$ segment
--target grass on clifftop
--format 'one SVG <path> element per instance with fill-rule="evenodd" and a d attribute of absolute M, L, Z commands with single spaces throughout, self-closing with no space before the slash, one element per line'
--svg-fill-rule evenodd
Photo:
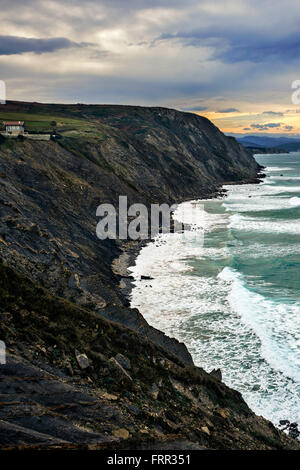
<path fill-rule="evenodd" d="M 16 112 L 6 112 L 0 111 L 0 122 L 13 120 L 25 122 L 25 131 L 32 132 L 51 132 L 55 129 L 57 133 L 67 137 L 74 137 L 86 135 L 93 137 L 93 136 L 102 137 L 103 135 L 96 125 L 96 124 L 86 119 L 78 119 L 53 115 L 47 115 Z M 0 126 L 4 129 L 2 122 Z"/>

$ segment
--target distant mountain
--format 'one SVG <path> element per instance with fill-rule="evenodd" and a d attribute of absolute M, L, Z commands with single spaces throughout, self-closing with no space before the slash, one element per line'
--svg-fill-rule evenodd
<path fill-rule="evenodd" d="M 240 143 L 246 148 L 266 148 L 265 146 L 261 145 L 254 141 L 246 140 L 240 141 L 243 139 L 237 139 L 239 143 Z"/>
<path fill-rule="evenodd" d="M 300 141 L 295 141 L 297 142 L 292 142 L 279 145 L 276 147 L 275 147 L 276 149 L 290 152 L 295 151 L 300 151 Z"/>
<path fill-rule="evenodd" d="M 247 149 L 252 155 L 261 154 L 280 154 L 289 153 L 289 151 L 283 148 L 280 148 L 280 146 L 274 147 L 265 147 L 257 146 L 253 147 L 248 146 Z M 282 144 L 287 146 L 290 145 L 294 145 L 292 144 Z"/>
<path fill-rule="evenodd" d="M 239 138 L 237 138 L 237 141 L 243 145 L 245 147 L 266 147 L 270 148 L 280 146 L 286 144 L 292 144 L 299 143 L 295 138 L 283 137 L 274 137 L 249 135 Z"/>

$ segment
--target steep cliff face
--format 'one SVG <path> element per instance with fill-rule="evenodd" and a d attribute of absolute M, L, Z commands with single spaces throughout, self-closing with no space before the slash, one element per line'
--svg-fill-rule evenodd
<path fill-rule="evenodd" d="M 6 263 L 48 288 L 51 292 L 72 300 L 98 312 L 107 317 L 136 329 L 144 328 L 161 343 L 169 340 L 149 327 L 138 312 L 127 309 L 127 303 L 119 288 L 120 277 L 112 272 L 111 264 L 121 253 L 125 245 L 117 240 L 98 241 L 95 230 L 97 222 L 96 207 L 103 202 L 114 204 L 117 208 L 119 195 L 127 195 L 129 203 L 144 202 L 148 207 L 152 202 L 169 203 L 211 195 L 221 183 L 232 181 L 252 181 L 257 177 L 258 166 L 253 158 L 234 139 L 225 137 L 209 120 L 194 115 L 167 109 L 120 106 L 71 106 L 10 103 L 4 107 L 1 116 L 12 116 L 25 120 L 25 125 L 32 133 L 33 129 L 48 131 L 52 124 L 58 134 L 55 141 L 46 142 L 24 141 L 8 139 L 0 144 L 0 254 Z M 125 249 L 131 248 L 129 241 Z"/>
<path fill-rule="evenodd" d="M 119 288 L 120 277 L 111 272 L 111 263 L 121 254 L 124 244 L 114 240 L 99 241 L 96 236 L 96 207 L 103 202 L 113 203 L 117 208 L 119 195 L 127 195 L 129 203 L 144 202 L 148 207 L 152 202 L 167 203 L 211 195 L 221 183 L 232 181 L 254 181 L 259 168 L 255 161 L 235 139 L 227 138 L 208 120 L 195 115 L 162 108 L 148 108 L 124 106 L 78 106 L 45 105 L 25 103 L 8 103 L 3 109 L 1 116 L 21 117 L 29 131 L 40 130 L 48 131 L 53 126 L 57 134 L 56 141 L 45 142 L 25 141 L 8 139 L 0 144 L 0 254 L 5 261 L 19 271 L 48 288 L 51 292 L 73 300 L 98 312 L 105 316 L 135 329 L 148 328 L 146 323 L 138 312 L 129 310 Z M 159 342 L 169 341 L 151 328 L 149 334 L 160 337 Z"/>
<path fill-rule="evenodd" d="M 180 423 L 179 417 L 184 411 L 185 398 L 178 398 L 178 389 L 196 405 L 193 421 L 182 419 L 185 426 L 193 428 L 189 438 L 200 445 L 222 447 L 222 436 L 207 441 L 204 435 L 210 436 L 212 432 L 209 424 L 220 419 L 212 408 L 229 407 L 234 415 L 233 423 L 225 426 L 228 437 L 223 447 L 245 448 L 250 441 L 249 448 L 294 447 L 293 443 L 280 436 L 266 421 L 258 419 L 250 412 L 240 396 L 199 369 L 191 373 L 192 360 L 185 346 L 149 326 L 137 310 L 130 309 L 119 286 L 128 276 L 120 260 L 136 249 L 135 243 L 116 240 L 99 241 L 96 236 L 96 207 L 105 202 L 117 205 L 119 195 L 127 195 L 129 203 L 144 202 L 148 207 L 152 202 L 170 203 L 213 195 L 223 182 L 255 182 L 259 168 L 252 156 L 232 138 L 227 138 L 208 120 L 195 115 L 167 109 L 120 106 L 46 105 L 11 102 L 1 109 L 0 118 L 24 120 L 29 131 L 56 129 L 56 141 L 42 142 L 2 139 L 0 146 L 0 258 L 16 272 L 2 268 L 2 334 L 14 356 L 6 374 L 40 374 L 40 370 L 48 370 L 62 382 L 66 380 L 66 359 L 74 365 L 74 351 L 79 348 L 91 356 L 92 368 L 83 374 L 75 367 L 75 380 L 70 382 L 71 387 L 61 391 L 66 399 L 68 389 L 75 404 L 80 398 L 78 380 L 85 386 L 92 382 L 92 401 L 99 399 L 99 386 L 105 384 L 104 391 L 117 393 L 117 398 L 104 398 L 97 405 L 122 398 L 125 408 L 115 406 L 113 412 L 120 416 L 119 424 L 129 423 L 136 430 L 134 404 L 135 396 L 144 412 L 148 405 L 147 393 L 156 401 L 158 394 L 144 376 L 143 368 L 133 370 L 134 379 L 150 386 L 146 394 L 134 388 L 133 399 L 123 396 L 123 386 L 117 382 L 106 359 L 118 352 L 124 354 L 136 340 L 138 360 L 151 375 L 151 381 L 164 381 L 175 401 L 165 425 L 159 425 L 154 419 L 152 436 L 175 431 L 178 427 L 168 424 L 171 415 Z M 26 441 L 26 430 L 17 428 L 24 425 L 39 434 L 43 429 L 34 421 L 34 412 L 31 419 L 23 424 L 16 419 L 11 434 L 23 436 L 25 442 L 43 442 L 43 436 L 35 434 Z M 232 437 L 239 413 L 245 413 L 250 419 L 242 439 Z M 155 351 L 162 356 L 162 364 L 141 356 L 143 348 Z M 190 395 L 189 380 L 196 385 L 200 382 L 208 387 L 199 403 L 198 389 Z M 49 446 L 53 436 L 63 436 L 65 432 L 58 432 L 59 423 L 54 420 L 52 437 L 45 439 Z M 61 300 L 55 300 L 55 294 L 80 306 L 59 307 Z M 167 357 L 181 368 L 175 375 L 168 371 Z M 80 407 L 79 416 L 74 416 L 74 421 L 83 423 L 90 418 Z M 97 328 L 107 329 L 107 339 L 102 343 L 96 332 Z M 201 430 L 197 424 L 198 413 L 208 411 Z M 161 402 L 153 405 L 158 415 L 166 405 L 162 395 Z M 22 291 L 12 298 L 19 282 L 27 293 L 23 299 Z M 58 341 L 63 360 L 54 358 Z M 104 425 L 100 440 L 115 429 L 106 430 Z M 120 333 L 123 339 L 120 345 L 113 344 Z M 38 355 L 42 352 L 41 363 L 34 362 Z M 230 413 L 222 412 L 223 419 L 229 419 Z M 255 434 L 248 431 L 255 421 Z M 95 349 L 89 345 L 98 337 Z M 124 333 L 116 323 L 128 328 Z M 68 443 L 71 438 L 73 430 L 68 431 Z M 101 373 L 109 378 L 101 382 Z M 96 432 L 98 428 L 94 423 L 91 429 Z M 90 443 L 91 434 L 83 441 Z M 78 320 L 74 325 L 73 314 Z M 57 320 L 57 308 L 61 313 Z M 261 431 L 262 437 L 254 436 Z M 38 290 L 41 285 L 46 291 Z"/>
<path fill-rule="evenodd" d="M 97 114 L 97 118 L 100 123 L 108 124 L 118 130 L 117 135 L 112 137 L 100 144 L 100 151 L 108 164 L 113 168 L 114 172 L 129 181 L 136 188 L 138 193 L 147 193 L 153 199 L 167 202 L 201 196 L 215 189 L 216 185 L 226 182 L 255 179 L 257 172 L 257 165 L 247 152 L 235 139 L 226 137 L 207 119 L 195 115 L 162 108 L 139 108 L 115 107 L 110 115 L 110 108 L 102 107 Z"/>
<path fill-rule="evenodd" d="M 106 191 L 101 196 L 111 200 L 123 190 L 130 197 L 143 200 L 169 202 L 201 196 L 213 191 L 217 185 L 233 181 L 250 181 L 256 178 L 258 166 L 247 150 L 232 137 L 226 137 L 207 119 L 191 113 L 184 113 L 170 109 L 160 108 L 148 108 L 128 106 L 70 106 L 27 104 L 12 104 L 5 106 L 9 112 L 22 112 L 26 123 L 26 114 L 31 119 L 47 118 L 53 119 L 56 124 L 55 128 L 62 138 L 58 140 L 59 144 L 76 155 L 95 163 L 101 170 L 101 179 L 96 182 Z"/>

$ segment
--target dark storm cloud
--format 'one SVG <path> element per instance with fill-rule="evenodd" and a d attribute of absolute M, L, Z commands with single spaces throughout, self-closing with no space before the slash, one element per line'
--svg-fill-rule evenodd
<path fill-rule="evenodd" d="M 128 104 L 139 104 L 146 105 L 150 103 L 159 103 L 162 96 L 166 99 L 171 100 L 174 96 L 187 97 L 198 95 L 204 91 L 207 93 L 213 93 L 214 87 L 212 84 L 206 85 L 188 81 L 180 81 L 172 83 L 168 78 L 157 80 L 153 80 L 152 78 L 124 77 L 120 81 L 119 77 L 113 75 L 100 77 L 84 75 L 80 78 L 72 76 L 66 77 L 63 82 L 58 81 L 53 87 L 60 100 L 64 98 L 70 101 L 77 102 L 78 100 L 89 103 L 104 103 L 115 104 L 119 103 Z M 201 111 L 200 106 L 195 106 L 194 111 Z"/>
<path fill-rule="evenodd" d="M 233 63 L 236 62 L 248 61 L 258 63 L 271 59 L 272 60 L 284 62 L 299 61 L 300 57 L 299 55 L 300 45 L 300 33 L 296 33 L 280 39 L 276 36 L 255 38 L 248 38 L 248 41 L 243 43 L 243 37 L 241 37 L 241 42 L 237 43 L 233 41 L 229 43 L 228 50 L 221 52 L 218 56 L 225 61 Z"/>
<path fill-rule="evenodd" d="M 235 108 L 224 108 L 226 109 L 218 110 L 218 113 L 226 113 L 239 112 L 239 110 Z"/>
<path fill-rule="evenodd" d="M 261 114 L 263 115 L 277 116 L 281 117 L 284 116 L 284 113 L 282 112 L 266 111 Z"/>
<path fill-rule="evenodd" d="M 281 127 L 281 123 L 266 123 L 264 124 L 251 124 L 251 128 L 262 130 L 267 130 L 273 128 L 277 128 Z"/>
<path fill-rule="evenodd" d="M 87 46 L 92 44 L 84 43 L 77 43 L 70 40 L 66 38 L 48 38 L 44 39 L 28 38 L 13 36 L 0 36 L 0 55 L 8 55 L 21 54 L 31 52 L 38 54 L 57 51 L 57 50 L 75 47 L 82 47 Z"/>
<path fill-rule="evenodd" d="M 268 60 L 287 62 L 296 61 L 300 61 L 300 32 L 292 33 L 279 38 L 277 34 L 271 34 L 262 31 L 256 32 L 251 24 L 240 28 L 224 26 L 209 28 L 205 27 L 198 30 L 177 32 L 176 34 L 165 33 L 158 37 L 156 41 L 169 40 L 178 40 L 185 46 L 192 47 L 210 47 L 212 50 L 212 58 L 219 59 L 226 63 L 247 62 L 259 63 Z"/>
<path fill-rule="evenodd" d="M 207 110 L 207 107 L 205 106 L 194 106 L 192 107 L 181 107 L 180 109 L 183 111 L 193 111 L 197 112 L 198 111 L 202 111 Z"/>

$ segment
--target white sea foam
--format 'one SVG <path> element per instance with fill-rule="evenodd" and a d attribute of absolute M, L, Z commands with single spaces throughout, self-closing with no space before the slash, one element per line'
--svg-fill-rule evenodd
<path fill-rule="evenodd" d="M 228 298 L 231 308 L 238 313 L 248 326 L 252 328 L 261 341 L 261 345 L 262 355 L 273 368 L 282 372 L 287 376 L 300 383 L 300 352 L 299 348 L 300 342 L 300 304 L 295 305 L 280 303 L 267 299 L 257 293 L 249 291 L 240 273 L 226 266 L 218 276 L 222 280 L 230 283 L 231 288 Z"/>
<path fill-rule="evenodd" d="M 174 213 L 174 219 L 184 224 L 192 225 L 192 231 L 187 230 L 183 233 L 162 234 L 157 236 L 154 241 L 142 249 L 138 258 L 138 263 L 130 269 L 137 280 L 143 275 L 150 277 L 155 277 L 160 275 L 164 271 L 164 267 L 168 265 L 167 277 L 171 272 L 177 272 L 182 273 L 191 269 L 185 261 L 189 259 L 202 259 L 203 256 L 211 256 L 216 253 L 216 249 L 212 248 L 208 249 L 203 247 L 204 235 L 207 230 L 211 232 L 227 225 L 227 217 L 221 214 L 210 214 L 203 210 L 203 201 L 192 201 L 181 204 Z"/>
<path fill-rule="evenodd" d="M 276 196 L 278 197 L 266 197 L 262 198 L 258 197 L 249 198 L 247 201 L 244 199 L 238 199 L 234 200 L 230 199 L 224 201 L 223 205 L 226 211 L 243 213 L 246 212 L 258 212 L 271 210 L 275 210 L 290 209 L 291 207 L 290 199 L 287 195 L 287 197 Z"/>
<path fill-rule="evenodd" d="M 236 255 L 240 257 L 246 258 L 257 259 L 262 259 L 266 258 L 266 262 L 269 262 L 268 258 L 273 257 L 275 252 L 278 257 L 283 257 L 293 255 L 300 255 L 300 243 L 287 244 L 277 243 L 267 244 L 263 246 L 261 243 L 252 243 L 249 247 L 248 245 L 244 245 L 237 240 L 233 240 L 230 245 L 224 248 L 230 258 L 230 255 Z"/>
<path fill-rule="evenodd" d="M 256 305 L 262 301 L 256 297 L 252 298 L 236 274 L 225 268 L 219 276 L 194 276 L 189 261 L 193 259 L 203 260 L 228 259 L 228 251 L 223 248 L 192 247 L 176 234 L 162 236 L 161 245 L 158 240 L 143 248 L 135 266 L 131 270 L 137 283 L 132 293 L 132 307 L 138 307 L 149 323 L 154 326 L 186 343 L 192 354 L 196 363 L 208 370 L 221 367 L 225 382 L 240 390 L 253 410 L 278 423 L 279 419 L 285 418 L 293 420 L 297 419 L 295 412 L 299 390 L 294 382 L 288 382 L 285 376 L 280 371 L 289 365 L 280 361 L 275 364 L 276 369 L 270 369 L 272 360 L 268 340 L 265 345 L 250 321 L 244 321 L 254 313 L 259 313 Z M 295 327 L 295 315 L 285 326 L 286 330 Z M 272 309 L 267 307 L 269 328 L 273 326 L 271 318 Z M 264 329 L 263 318 L 255 327 Z M 276 317 L 276 327 L 280 322 L 280 308 Z M 154 277 L 150 280 L 141 280 L 142 275 Z M 287 404 L 288 410 L 282 408 L 282 402 Z M 295 375 L 295 371 L 285 370 L 291 375 Z M 267 361 L 261 361 L 262 353 Z M 246 315 L 242 315 L 247 307 Z M 281 358 L 284 362 L 284 352 Z M 291 339 L 292 350 L 294 345 Z M 200 327 L 201 333 L 197 333 Z"/>
<path fill-rule="evenodd" d="M 262 205 L 267 197 L 272 197 L 276 196 L 276 198 L 282 194 L 282 195 L 291 193 L 300 194 L 300 186 L 293 185 L 291 186 L 283 186 L 272 184 L 268 184 L 267 178 L 263 183 L 258 185 L 228 186 L 223 187 L 228 190 L 227 196 L 224 202 L 225 206 L 236 202 L 240 202 L 250 204 L 257 203 Z M 252 197 L 253 201 L 250 200 Z"/>
<path fill-rule="evenodd" d="M 281 176 L 275 175 L 277 176 L 268 176 L 267 180 L 284 181 L 289 181 L 300 180 L 300 176 Z"/>
<path fill-rule="evenodd" d="M 191 225 L 193 231 L 199 232 L 199 230 L 210 231 L 216 229 L 220 226 L 224 226 L 227 222 L 223 215 L 211 214 L 204 210 L 204 201 L 200 200 L 196 200 L 182 203 L 178 206 L 173 215 L 174 219 L 184 224 Z"/>
<path fill-rule="evenodd" d="M 249 217 L 243 216 L 239 214 L 235 214 L 230 217 L 230 221 L 229 228 L 236 230 L 251 232 L 279 233 L 300 234 L 300 221 L 282 220 L 277 220 L 265 219 L 261 217 L 257 218 L 255 217 Z"/>
<path fill-rule="evenodd" d="M 290 194 L 292 193 L 300 195 L 300 186 L 294 185 L 283 186 L 276 184 L 276 180 L 270 180 L 268 177 L 263 183 L 256 185 L 250 185 L 224 186 L 228 191 L 227 196 L 222 203 L 226 211 L 236 213 L 268 211 L 287 209 L 291 209 L 291 205 L 297 206 L 296 200 L 297 196 L 290 198 Z"/>
<path fill-rule="evenodd" d="M 280 172 L 293 170 L 293 168 L 287 167 L 280 167 L 276 166 L 272 166 L 270 167 L 265 167 L 267 168 L 263 171 L 270 172 Z"/>
<path fill-rule="evenodd" d="M 289 199 L 289 204 L 293 206 L 299 206 L 300 204 L 300 198 L 298 197 L 291 197 L 293 198 Z"/>

